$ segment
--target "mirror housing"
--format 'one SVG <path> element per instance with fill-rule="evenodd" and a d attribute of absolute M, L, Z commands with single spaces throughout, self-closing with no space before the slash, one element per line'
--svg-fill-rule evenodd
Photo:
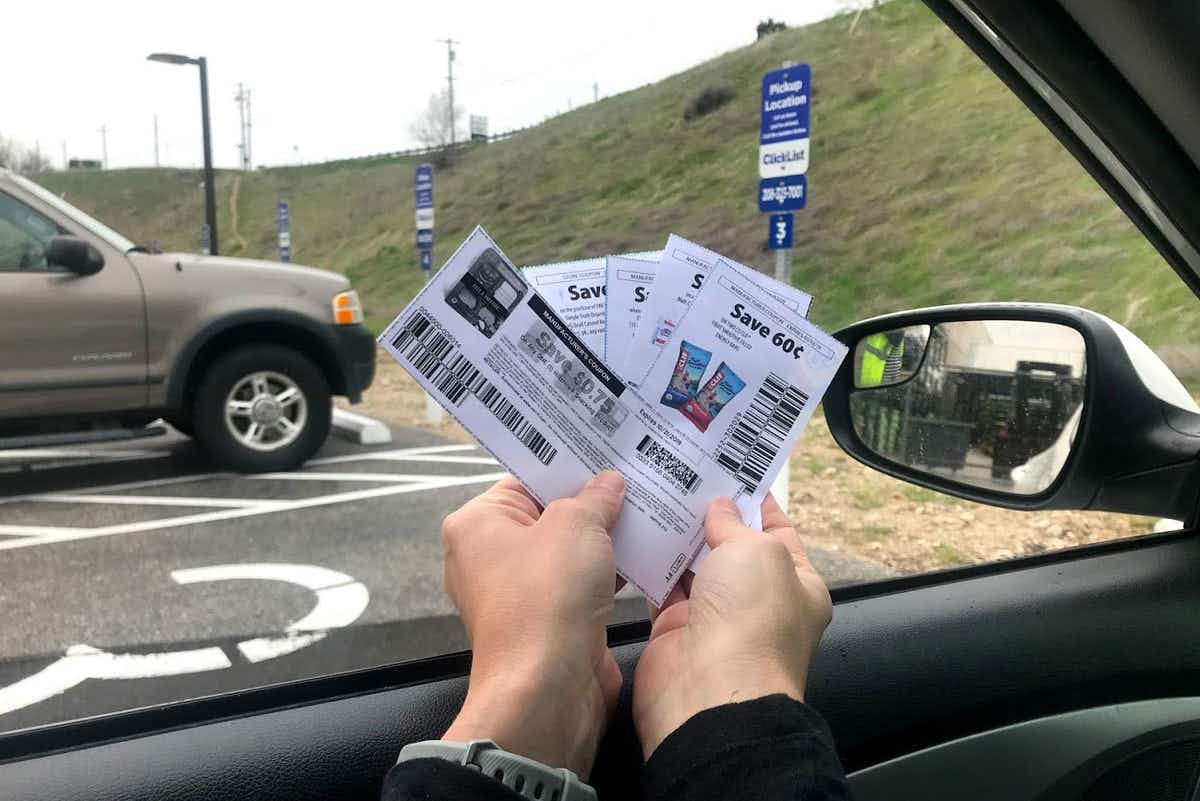
<path fill-rule="evenodd" d="M 1102 510 L 1191 521 L 1196 513 L 1200 484 L 1200 408 L 1165 364 L 1136 336 L 1109 318 L 1082 308 L 1054 304 L 990 303 L 937 307 L 882 316 L 850 325 L 834 335 L 854 353 L 859 343 L 881 333 L 954 322 L 1019 321 L 1051 323 L 1072 328 L 1084 338 L 1086 367 L 1083 379 L 1083 407 L 1068 456 L 1057 476 L 1043 491 L 1027 495 L 969 484 L 947 475 L 901 463 L 868 447 L 854 427 L 850 397 L 873 388 L 856 388 L 854 358 L 845 359 L 823 400 L 827 424 L 838 445 L 855 459 L 886 474 L 943 493 L 981 503 L 1022 510 L 1051 509 Z M 1037 343 L 1030 342 L 1030 361 L 1036 361 Z"/>
<path fill-rule="evenodd" d="M 77 237 L 66 235 L 55 235 L 49 242 L 45 251 L 45 258 L 49 264 L 63 267 L 80 276 L 88 276 L 99 272 L 104 266 L 105 262 L 102 254 L 91 244 Z"/>

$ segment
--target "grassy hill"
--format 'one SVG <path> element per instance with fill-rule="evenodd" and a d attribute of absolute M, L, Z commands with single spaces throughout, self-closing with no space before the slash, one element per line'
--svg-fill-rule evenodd
<path fill-rule="evenodd" d="M 809 208 L 797 214 L 795 283 L 816 295 L 812 318 L 831 328 L 874 313 L 937 303 L 1016 299 L 1068 302 L 1093 308 L 1128 324 L 1155 346 L 1180 345 L 1194 339 L 1194 299 L 1117 208 L 1063 149 L 976 58 L 916 0 L 895 0 L 868 14 L 851 37 L 844 17 L 776 35 L 649 86 L 567 113 L 508 140 L 464 152 L 436 174 L 438 264 L 477 223 L 482 223 L 518 265 L 659 247 L 671 231 L 767 270 L 774 258 L 765 248 L 766 220 L 755 207 L 758 101 L 761 74 L 788 59 L 813 64 L 812 147 Z M 422 282 L 413 243 L 413 160 L 366 160 L 219 175 L 221 245 L 223 254 L 274 257 L 276 199 L 290 200 L 296 261 L 347 273 L 363 294 L 374 325 L 391 318 Z M 203 205 L 195 171 L 129 170 L 46 175 L 43 183 L 134 238 L 194 251 Z M 695 95 L 714 85 L 733 88 L 734 99 L 714 112 L 688 122 L 682 112 Z"/>

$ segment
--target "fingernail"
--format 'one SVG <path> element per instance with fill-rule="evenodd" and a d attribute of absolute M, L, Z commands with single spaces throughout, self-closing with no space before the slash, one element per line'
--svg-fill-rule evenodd
<path fill-rule="evenodd" d="M 618 492 L 623 490 L 625 483 L 623 478 L 618 472 L 611 470 L 605 470 L 595 475 L 588 483 L 588 487 L 603 489 L 612 492 Z"/>
<path fill-rule="evenodd" d="M 731 499 L 723 497 L 718 497 L 713 500 L 710 505 L 710 508 L 716 511 L 723 512 L 738 512 L 737 508 L 735 504 Z"/>

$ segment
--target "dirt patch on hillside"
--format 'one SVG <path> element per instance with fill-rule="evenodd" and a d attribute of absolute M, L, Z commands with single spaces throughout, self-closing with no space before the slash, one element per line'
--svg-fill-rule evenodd
<path fill-rule="evenodd" d="M 850 459 L 834 442 L 819 412 L 809 424 L 791 460 L 789 512 L 804 541 L 881 565 L 903 574 L 1024 556 L 1088 543 L 1150 533 L 1155 519 L 1116 514 L 1072 511 L 1018 512 L 963 501 L 887 477 Z M 425 423 L 425 394 L 391 358 L 380 353 L 374 385 L 354 410 L 396 423 L 430 429 L 456 441 L 473 442 L 472 437 L 446 414 L 439 426 Z"/>

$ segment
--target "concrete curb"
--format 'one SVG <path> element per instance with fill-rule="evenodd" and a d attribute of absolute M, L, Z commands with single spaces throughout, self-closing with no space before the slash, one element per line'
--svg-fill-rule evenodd
<path fill-rule="evenodd" d="M 357 414 L 335 407 L 332 414 L 332 422 L 334 433 L 359 445 L 372 445 L 387 444 L 392 442 L 392 434 L 390 429 L 385 423 L 367 416 Z"/>

